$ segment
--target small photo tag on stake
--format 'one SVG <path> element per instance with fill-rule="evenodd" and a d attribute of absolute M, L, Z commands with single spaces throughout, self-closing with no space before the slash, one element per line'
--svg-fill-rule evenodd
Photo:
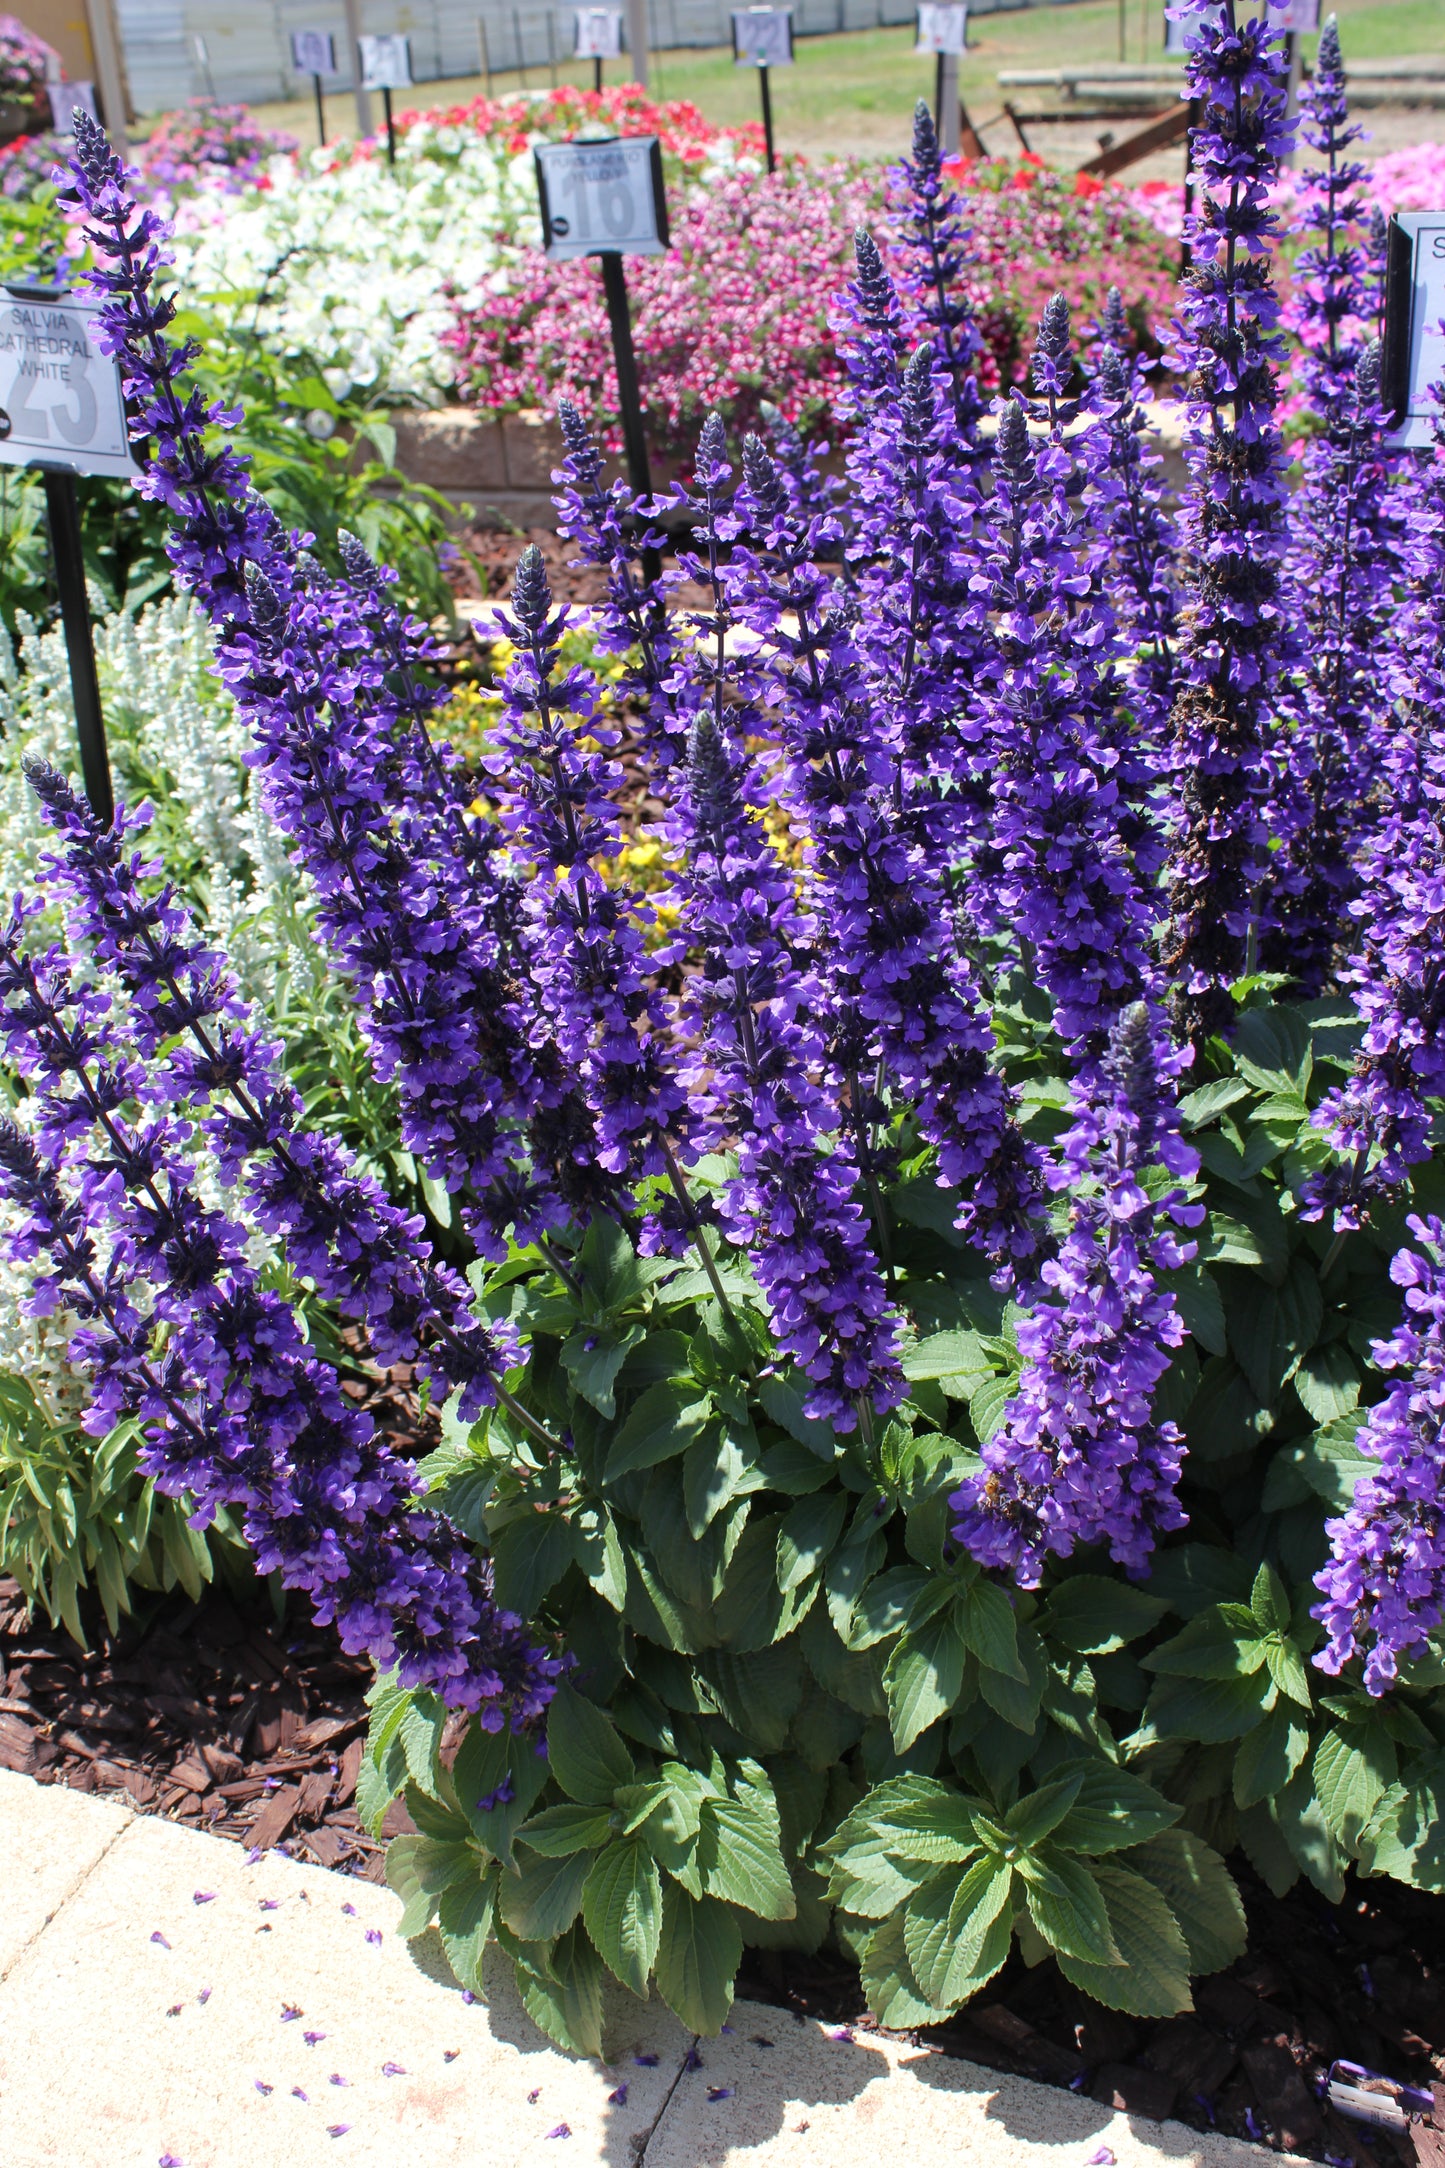
<path fill-rule="evenodd" d="M 1388 231 L 1386 270 L 1386 314 L 1383 361 L 1382 402 L 1395 416 L 1395 429 L 1389 440 L 1395 446 L 1427 446 L 1434 442 L 1434 423 L 1443 411 L 1432 394 L 1445 375 L 1445 210 L 1395 213 Z"/>
<path fill-rule="evenodd" d="M 47 88 L 54 132 L 63 136 L 72 136 L 74 132 L 74 114 L 77 109 L 83 110 L 93 119 L 98 119 L 93 85 L 90 81 L 56 82 L 48 83 Z"/>
<path fill-rule="evenodd" d="M 595 254 L 653 254 L 665 251 L 669 238 L 659 139 L 642 136 L 537 145 L 534 152 L 545 252 L 554 261 Z"/>
<path fill-rule="evenodd" d="M 957 55 L 966 51 L 967 7 L 956 0 L 950 0 L 950 4 L 928 4 L 926 0 L 917 10 L 917 42 L 914 49 L 918 55 Z"/>
<path fill-rule="evenodd" d="M 400 33 L 359 37 L 358 44 L 362 67 L 362 88 L 366 90 L 401 89 L 412 85 L 410 39 Z"/>
<path fill-rule="evenodd" d="M 731 18 L 735 62 L 737 66 L 779 67 L 792 65 L 794 60 L 792 19 L 792 8 L 751 7 L 733 11 Z"/>
<path fill-rule="evenodd" d="M 291 33 L 292 68 L 299 74 L 333 76 L 337 73 L 335 42 L 331 34 L 317 30 L 304 30 Z"/>
<path fill-rule="evenodd" d="M 67 467 L 77 474 L 133 478 L 137 471 L 131 450 L 117 363 L 102 352 L 94 332 L 99 306 L 63 296 L 53 298 L 0 288 L 0 463 L 22 466 L 35 462 Z"/>
<path fill-rule="evenodd" d="M 622 10 L 607 7 L 579 8 L 575 13 L 575 40 L 574 57 L 606 60 L 620 57 L 622 49 Z"/>

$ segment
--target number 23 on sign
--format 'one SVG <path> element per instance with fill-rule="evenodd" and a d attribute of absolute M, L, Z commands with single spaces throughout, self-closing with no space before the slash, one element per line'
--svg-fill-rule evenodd
<path fill-rule="evenodd" d="M 130 477 L 135 473 L 117 367 L 100 349 L 94 334 L 95 308 L 71 299 L 9 290 L 0 299 L 0 462 L 16 465 L 39 464 L 66 467 L 76 473 Z"/>

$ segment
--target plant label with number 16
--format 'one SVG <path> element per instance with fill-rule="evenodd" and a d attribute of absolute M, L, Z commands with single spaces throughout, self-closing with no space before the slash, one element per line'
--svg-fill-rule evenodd
<path fill-rule="evenodd" d="M 1428 446 L 1434 442 L 1434 422 L 1442 411 L 1432 394 L 1445 375 L 1445 215 L 1445 210 L 1395 213 L 1388 230 L 1386 265 L 1386 311 L 1381 402 L 1396 421 L 1391 446 Z"/>
<path fill-rule="evenodd" d="M 334 76 L 337 72 L 334 38 L 329 34 L 315 29 L 292 32 L 290 39 L 293 69 L 296 73 L 317 76 Z"/>
<path fill-rule="evenodd" d="M 792 9 L 786 8 L 752 7 L 732 12 L 731 18 L 735 66 L 779 67 L 793 65 Z"/>
<path fill-rule="evenodd" d="M 575 18 L 576 31 L 574 57 L 598 60 L 616 59 L 621 55 L 622 12 L 618 9 L 602 7 L 576 9 Z"/>
<path fill-rule="evenodd" d="M 665 252 L 669 239 L 660 145 L 654 136 L 537 145 L 534 152 L 545 252 L 554 261 L 595 254 L 639 255 Z"/>
<path fill-rule="evenodd" d="M 359 37 L 358 42 L 362 67 L 362 89 L 367 90 L 392 90 L 410 87 L 413 82 L 409 38 L 398 33 Z"/>
<path fill-rule="evenodd" d="M 922 4 L 917 9 L 917 40 L 914 50 L 916 54 L 953 55 L 961 54 L 967 50 L 967 7 L 953 0 L 953 4 Z"/>
<path fill-rule="evenodd" d="M 0 289 L 0 463 L 23 466 L 38 463 L 67 468 L 77 474 L 133 478 L 137 471 L 131 450 L 118 365 L 102 352 L 94 331 L 99 306 L 67 297 Z"/>

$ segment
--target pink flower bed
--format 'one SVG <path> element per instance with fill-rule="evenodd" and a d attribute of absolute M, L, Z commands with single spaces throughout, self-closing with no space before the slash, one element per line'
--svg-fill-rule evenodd
<path fill-rule="evenodd" d="M 834 400 L 844 378 L 830 327 L 831 308 L 853 269 L 853 231 L 860 222 L 882 229 L 880 169 L 790 161 L 774 178 L 741 171 L 673 203 L 671 251 L 627 265 L 639 371 L 651 442 L 663 454 L 687 455 L 702 415 L 717 406 L 736 430 L 752 426 L 765 399 L 808 432 L 833 440 L 838 434 Z M 1019 378 L 1031 332 L 1050 294 L 1062 287 L 1081 323 L 1099 313 L 1109 284 L 1119 284 L 1140 344 L 1154 349 L 1169 306 L 1173 253 L 1117 189 L 1062 178 L 1028 160 L 957 169 L 975 234 L 974 300 L 987 344 L 982 375 L 988 385 Z M 468 297 L 450 335 L 465 400 L 492 410 L 550 406 L 564 393 L 617 437 L 617 391 L 599 271 L 589 260 L 556 265 L 530 250 L 505 290 Z"/>
<path fill-rule="evenodd" d="M 247 107 L 197 99 L 178 111 L 165 115 L 135 154 L 140 170 L 152 187 L 172 197 L 202 186 L 219 186 L 236 191 L 259 180 L 267 159 L 278 153 L 293 153 L 298 148 L 294 137 L 259 127 Z"/>
<path fill-rule="evenodd" d="M 1139 347 L 1156 353 L 1174 307 L 1178 256 L 1125 190 L 1083 174 L 1061 175 L 1029 154 L 1017 160 L 952 161 L 948 170 L 962 194 L 978 266 L 971 279 L 974 302 L 994 373 L 985 366 L 984 382 L 1021 382 L 1035 329 L 1051 294 L 1062 290 L 1078 326 L 1098 319 L 1110 286 L 1118 286 Z"/>
<path fill-rule="evenodd" d="M 800 426 L 827 434 L 831 403 L 843 375 L 827 325 L 831 300 L 849 273 L 852 229 L 868 213 L 869 191 L 843 169 L 820 168 L 808 174 L 736 174 L 672 207 L 670 251 L 628 260 L 627 273 L 639 370 L 653 441 L 659 448 L 685 448 L 703 414 L 716 405 L 742 427 L 755 422 L 761 400 L 771 399 Z M 529 250 L 511 288 L 461 313 L 452 336 L 468 400 L 492 409 L 549 405 L 565 393 L 592 417 L 616 419 L 618 396 L 599 270 L 589 259 L 556 264 Z"/>

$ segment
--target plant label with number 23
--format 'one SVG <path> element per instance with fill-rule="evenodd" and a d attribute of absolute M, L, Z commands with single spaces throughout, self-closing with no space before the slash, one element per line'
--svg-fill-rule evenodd
<path fill-rule="evenodd" d="M 1388 230 L 1382 400 L 1398 422 L 1392 444 L 1423 446 L 1431 444 L 1439 408 L 1432 393 L 1445 374 L 1445 210 L 1395 213 Z"/>
<path fill-rule="evenodd" d="M 22 466 L 35 462 L 66 467 L 78 474 L 134 477 L 136 469 L 131 452 L 118 366 L 102 352 L 94 333 L 98 307 L 69 297 L 47 298 L 11 291 L 0 297 L 0 462 Z"/>

